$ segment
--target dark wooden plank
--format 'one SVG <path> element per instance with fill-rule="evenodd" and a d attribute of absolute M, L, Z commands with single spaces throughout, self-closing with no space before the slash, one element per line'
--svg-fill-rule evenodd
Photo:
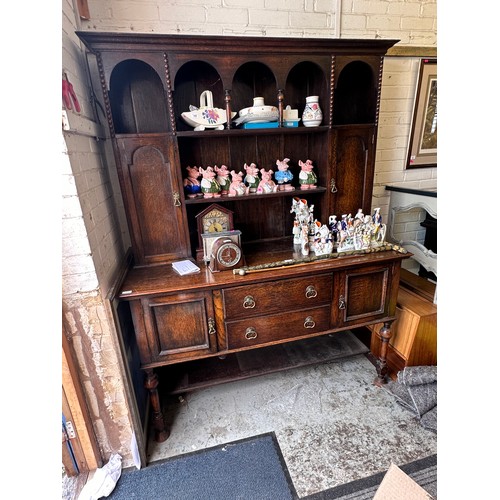
<path fill-rule="evenodd" d="M 230 382 L 304 366 L 330 362 L 356 355 L 367 353 L 369 349 L 363 344 L 349 331 L 332 334 L 263 348 L 259 349 L 257 357 L 254 351 L 245 351 L 228 355 L 224 358 L 211 358 L 186 363 L 158 370 L 164 393 L 172 395 L 186 393 L 199 389 Z"/>

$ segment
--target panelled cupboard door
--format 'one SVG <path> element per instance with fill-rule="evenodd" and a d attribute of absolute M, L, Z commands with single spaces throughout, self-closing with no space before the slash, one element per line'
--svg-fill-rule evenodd
<path fill-rule="evenodd" d="M 355 268 L 341 272 L 336 275 L 336 295 L 333 306 L 334 327 L 348 326 L 372 321 L 389 315 L 390 281 L 392 267 L 390 264 L 386 266 Z"/>
<path fill-rule="evenodd" d="M 335 132 L 335 158 L 333 176 L 337 190 L 332 199 L 330 214 L 348 214 L 359 208 L 363 208 L 363 213 L 370 214 L 371 210 L 374 170 L 375 140 L 376 128 L 371 125 L 357 125 L 338 128 Z"/>
<path fill-rule="evenodd" d="M 172 295 L 141 299 L 145 330 L 151 363 L 159 362 L 166 364 L 190 357 L 190 358 L 216 352 L 217 346 L 213 301 L 211 292 L 195 292 L 191 293 L 181 293 Z"/>
<path fill-rule="evenodd" d="M 136 137 L 118 138 L 117 143 L 120 159 L 119 176 L 137 265 L 148 265 L 187 257 L 189 247 L 185 212 L 181 199 L 181 185 L 176 168 L 175 149 L 170 139 L 161 134 L 147 139 Z"/>

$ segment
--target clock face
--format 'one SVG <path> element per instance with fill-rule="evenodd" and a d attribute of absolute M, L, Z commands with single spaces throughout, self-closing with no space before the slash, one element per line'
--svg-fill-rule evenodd
<path fill-rule="evenodd" d="M 223 232 L 228 230 L 228 226 L 227 221 L 214 218 L 213 220 L 209 220 L 205 222 L 204 228 L 206 233 L 217 232 Z"/>
<path fill-rule="evenodd" d="M 240 247 L 241 241 L 240 237 L 242 233 L 238 230 L 231 230 L 233 231 L 219 232 L 209 232 L 202 234 L 203 244 L 203 260 L 207 263 L 217 255 L 217 249 L 223 241 L 231 241 Z"/>
<path fill-rule="evenodd" d="M 213 272 L 223 271 L 232 269 L 244 263 L 244 259 L 240 241 L 240 231 L 231 231 L 233 232 L 224 233 L 227 235 L 218 237 L 214 235 L 208 267 Z"/>
<path fill-rule="evenodd" d="M 240 261 L 242 254 L 240 247 L 235 243 L 231 241 L 227 241 L 220 246 L 217 250 L 216 258 L 221 266 L 226 267 L 232 267 L 236 265 Z"/>
<path fill-rule="evenodd" d="M 229 218 L 226 214 L 222 213 L 218 210 L 214 210 L 204 215 L 202 223 L 204 233 L 215 232 L 222 232 L 230 230 L 230 223 Z"/>

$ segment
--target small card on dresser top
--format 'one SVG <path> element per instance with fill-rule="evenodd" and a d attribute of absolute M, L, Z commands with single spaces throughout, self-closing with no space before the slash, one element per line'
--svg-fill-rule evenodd
<path fill-rule="evenodd" d="M 191 261 L 186 259 L 181 261 L 173 262 L 172 265 L 173 269 L 179 274 L 181 275 L 185 275 L 192 274 L 200 272 L 201 269 L 195 264 Z"/>

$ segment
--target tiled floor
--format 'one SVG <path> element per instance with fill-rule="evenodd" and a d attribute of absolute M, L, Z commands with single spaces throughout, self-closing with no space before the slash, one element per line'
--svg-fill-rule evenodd
<path fill-rule="evenodd" d="M 344 360 L 275 373 L 192 392 L 182 398 L 174 397 L 165 405 L 165 414 L 172 433 L 164 443 L 149 442 L 148 455 L 150 462 L 268 432 L 275 433 L 295 487 L 300 497 L 379 472 L 386 471 L 392 462 L 401 465 L 437 453 L 437 435 L 422 427 L 415 416 L 398 404 L 390 393 L 372 384 L 376 373 L 373 364 L 362 354 Z"/>

